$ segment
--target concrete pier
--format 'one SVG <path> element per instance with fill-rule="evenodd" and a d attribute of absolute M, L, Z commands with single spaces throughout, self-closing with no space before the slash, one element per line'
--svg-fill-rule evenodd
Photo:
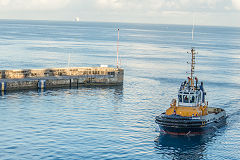
<path fill-rule="evenodd" d="M 84 86 L 93 85 L 123 85 L 124 70 L 119 68 L 101 67 L 77 67 L 75 68 L 61 68 L 39 69 L 34 69 L 12 70 L 0 70 L 0 88 L 2 91 L 11 90 L 32 89 L 36 89 L 60 87 L 76 87 L 84 85 Z"/>

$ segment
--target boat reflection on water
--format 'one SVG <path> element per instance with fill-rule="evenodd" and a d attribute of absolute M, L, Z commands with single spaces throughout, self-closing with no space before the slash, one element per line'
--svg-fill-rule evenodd
<path fill-rule="evenodd" d="M 190 136 L 180 136 L 176 135 L 164 134 L 160 133 L 160 135 L 154 140 L 156 147 L 158 153 L 162 155 L 163 155 L 162 159 L 174 159 L 174 160 L 191 159 L 198 160 L 208 156 L 204 153 L 206 149 L 208 144 L 212 142 L 215 139 L 216 133 L 212 132 L 212 133 L 200 135 Z"/>

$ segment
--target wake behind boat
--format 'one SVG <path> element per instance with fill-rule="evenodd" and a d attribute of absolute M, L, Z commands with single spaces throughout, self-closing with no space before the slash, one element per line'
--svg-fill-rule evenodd
<path fill-rule="evenodd" d="M 206 100 L 206 93 L 204 89 L 203 82 L 199 83 L 197 77 L 194 77 L 195 61 L 195 57 L 196 53 L 194 47 L 191 50 L 192 59 L 191 64 L 191 75 L 187 80 L 182 83 L 178 92 L 178 100 L 174 99 L 172 101 L 169 108 L 165 112 L 158 116 L 156 116 L 155 121 L 163 132 L 176 135 L 200 134 L 214 130 L 222 126 L 226 123 L 226 113 L 224 109 L 212 107 L 208 107 L 208 103 Z"/>

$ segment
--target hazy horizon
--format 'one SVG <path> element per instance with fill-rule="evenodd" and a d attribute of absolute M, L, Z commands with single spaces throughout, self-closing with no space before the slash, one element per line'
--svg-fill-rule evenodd
<path fill-rule="evenodd" d="M 0 19 L 0 21 L 38 21 L 55 22 L 65 22 L 82 23 L 108 23 L 125 24 L 135 24 L 152 25 L 171 25 L 188 26 L 192 26 L 193 24 L 179 24 L 157 23 L 145 22 L 147 23 L 135 22 L 120 22 L 108 21 L 110 22 L 102 21 L 81 21 L 77 22 L 73 20 L 56 20 L 40 19 Z M 236 28 L 240 28 L 240 26 L 235 26 L 219 25 L 198 25 L 194 24 L 195 28 L 196 27 L 198 26 L 215 27 L 225 27 Z"/>

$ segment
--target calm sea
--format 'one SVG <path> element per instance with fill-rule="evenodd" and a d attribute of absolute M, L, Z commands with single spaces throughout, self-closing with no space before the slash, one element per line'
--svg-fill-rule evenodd
<path fill-rule="evenodd" d="M 46 68 L 55 67 L 67 67 L 70 55 L 70 67 L 83 66 L 98 66 L 102 64 L 116 66 L 116 52 L 117 28 L 120 28 L 120 41 L 119 45 L 120 63 L 125 70 L 124 85 L 120 87 L 86 87 L 67 89 L 55 89 L 39 92 L 34 90 L 2 93 L 0 97 L 0 160 L 13 159 L 119 159 L 127 159 L 131 160 L 138 159 L 219 159 L 240 159 L 240 28 L 222 27 L 196 26 L 192 42 L 192 26 L 172 25 L 131 24 L 123 23 L 68 22 L 34 21 L 0 20 L 0 69 Z M 197 53 L 196 74 L 199 80 L 204 82 L 210 106 L 224 108 L 229 116 L 226 126 L 209 135 L 179 137 L 160 134 L 158 126 L 154 122 L 155 116 L 166 110 L 169 106 L 170 101 L 177 96 L 177 92 L 180 84 L 189 75 L 190 67 L 188 63 L 191 55 L 185 53 L 195 46 Z"/>

